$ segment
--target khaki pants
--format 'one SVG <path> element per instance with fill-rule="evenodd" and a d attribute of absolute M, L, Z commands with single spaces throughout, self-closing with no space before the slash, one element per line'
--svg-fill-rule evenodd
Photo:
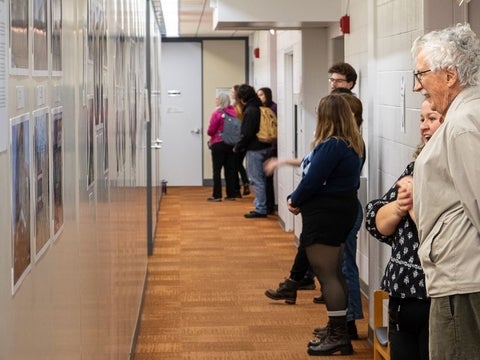
<path fill-rule="evenodd" d="M 480 359 L 480 293 L 469 293 L 436 298 L 432 298 L 430 312 L 430 323 L 429 338 L 430 360 L 471 360 Z"/>

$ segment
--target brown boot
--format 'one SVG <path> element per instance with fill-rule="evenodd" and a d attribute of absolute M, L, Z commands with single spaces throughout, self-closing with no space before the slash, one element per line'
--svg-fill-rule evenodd
<path fill-rule="evenodd" d="M 275 300 L 285 300 L 285 303 L 290 304 L 296 304 L 297 291 L 299 286 L 299 282 L 289 279 L 279 284 L 279 287 L 275 290 L 271 289 L 265 290 L 265 295 L 269 298 Z"/>
<path fill-rule="evenodd" d="M 353 349 L 347 328 L 345 316 L 335 317 L 331 316 L 327 328 L 327 335 L 322 339 L 317 339 L 320 341 L 311 341 L 308 346 L 308 354 L 318 356 L 331 355 L 338 352 L 342 355 L 349 355 L 353 353 Z"/>

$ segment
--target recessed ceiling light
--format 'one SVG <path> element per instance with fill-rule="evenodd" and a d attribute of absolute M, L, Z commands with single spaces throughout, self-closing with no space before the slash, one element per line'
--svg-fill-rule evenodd
<path fill-rule="evenodd" d="M 161 4 L 166 33 L 166 37 L 179 37 L 179 23 L 178 4 L 178 0 L 161 0 Z"/>

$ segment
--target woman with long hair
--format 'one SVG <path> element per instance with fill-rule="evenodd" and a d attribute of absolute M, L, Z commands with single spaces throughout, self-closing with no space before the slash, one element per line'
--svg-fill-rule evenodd
<path fill-rule="evenodd" d="M 295 215 L 302 213 L 302 233 L 300 237 L 300 243 L 305 249 L 312 270 L 320 281 L 329 319 L 325 338 L 311 340 L 308 345 L 308 354 L 313 355 L 330 355 L 339 351 L 345 355 L 353 352 L 346 321 L 347 305 L 347 293 L 345 281 L 342 272 L 342 264 L 344 243 L 355 222 L 357 215 L 357 191 L 360 179 L 360 171 L 363 163 L 364 145 L 361 135 L 348 102 L 342 95 L 332 94 L 321 99 L 317 108 L 317 124 L 311 152 L 302 160 L 302 179 L 294 191 L 288 198 L 288 209 Z"/>

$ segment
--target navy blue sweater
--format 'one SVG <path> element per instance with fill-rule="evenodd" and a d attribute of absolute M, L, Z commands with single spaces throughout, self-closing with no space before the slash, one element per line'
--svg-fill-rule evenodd
<path fill-rule="evenodd" d="M 335 138 L 329 138 L 316 146 L 302 161 L 302 170 L 303 176 L 301 181 L 295 190 L 290 196 L 293 207 L 300 207 L 310 199 L 319 195 L 327 195 L 337 193 L 343 193 L 357 190 L 359 186 L 360 173 L 363 162 L 353 149 L 349 147 L 344 140 Z"/>

